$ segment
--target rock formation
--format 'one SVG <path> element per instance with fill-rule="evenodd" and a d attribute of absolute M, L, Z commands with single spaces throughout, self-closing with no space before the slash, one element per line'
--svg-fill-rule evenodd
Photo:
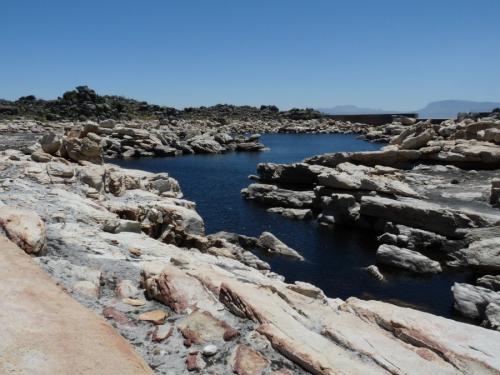
<path fill-rule="evenodd" d="M 43 115 L 46 121 L 9 118 L 0 124 L 4 142 L 0 156 L 0 233 L 15 243 L 82 304 L 108 320 L 157 374 L 181 374 L 192 371 L 220 374 L 294 374 L 383 373 L 496 374 L 500 372 L 500 337 L 499 246 L 498 175 L 500 156 L 498 144 L 499 112 L 484 118 L 471 116 L 436 124 L 401 118 L 382 126 L 343 123 L 324 118 L 310 110 L 292 110 L 282 114 L 274 107 L 251 108 L 224 106 L 177 111 L 116 97 L 102 97 L 82 86 L 51 103 L 27 97 L 13 106 L 22 114 Z M 474 285 L 457 281 L 452 290 L 457 311 L 481 327 L 382 302 L 329 298 L 319 288 L 304 282 L 287 283 L 258 257 L 259 250 L 302 259 L 301 255 L 266 231 L 258 238 L 223 232 L 207 236 L 195 203 L 184 199 L 179 184 L 167 174 L 128 170 L 103 163 L 106 157 L 174 156 L 180 154 L 263 150 L 257 132 L 315 133 L 359 132 L 366 140 L 389 142 L 381 151 L 319 155 L 291 165 L 269 163 L 258 165 L 258 181 L 242 191 L 244 197 L 271 207 L 272 211 L 294 219 L 316 218 L 323 226 L 346 225 L 378 231 L 377 264 L 366 268 L 378 281 L 391 282 L 385 276 L 395 267 L 411 274 L 446 272 L 449 268 L 474 270 L 480 276 Z M 148 121 L 134 117 L 139 112 L 158 116 Z"/>
<path fill-rule="evenodd" d="M 493 112 L 489 116 L 480 118 L 471 116 L 439 123 L 395 120 L 392 124 L 380 126 L 366 134 L 367 139 L 385 140 L 390 144 L 379 151 L 367 152 L 344 152 L 314 156 L 299 163 L 287 164 L 266 163 L 258 165 L 255 181 L 242 191 L 243 197 L 263 204 L 278 212 L 289 208 L 310 210 L 319 223 L 327 226 L 346 225 L 368 229 L 379 233 L 380 246 L 377 252 L 378 265 L 399 268 L 411 273 L 439 273 L 451 268 L 467 268 L 483 274 L 499 272 L 500 211 L 498 211 L 498 171 L 500 167 L 500 146 L 494 135 L 500 127 L 500 112 Z M 485 326 L 496 327 L 497 302 L 493 301 L 490 308 L 484 299 L 496 292 L 481 286 L 460 287 L 454 286 L 455 308 L 468 317 L 482 321 Z M 472 308 L 464 306 L 481 306 L 472 314 Z"/>
<path fill-rule="evenodd" d="M 0 156 L 2 220 L 13 210 L 32 210 L 45 225 L 46 253 L 38 253 L 37 262 L 83 304 L 108 319 L 158 374 L 183 373 L 194 370 L 216 373 L 255 373 L 332 374 L 341 372 L 362 373 L 495 373 L 500 371 L 500 333 L 377 301 L 363 301 L 353 298 L 346 301 L 328 298 L 318 288 L 306 283 L 287 284 L 278 275 L 254 262 L 247 262 L 245 247 L 257 246 L 258 239 L 226 233 L 205 237 L 202 219 L 196 214 L 193 203 L 183 199 L 178 184 L 167 175 L 121 169 L 115 166 L 72 162 L 53 155 L 50 164 L 37 162 L 20 152 L 9 151 Z M 490 303 L 484 312 L 493 328 L 496 324 L 497 304 Z M 54 176 L 53 171 L 71 169 L 72 173 L 58 173 Z"/>

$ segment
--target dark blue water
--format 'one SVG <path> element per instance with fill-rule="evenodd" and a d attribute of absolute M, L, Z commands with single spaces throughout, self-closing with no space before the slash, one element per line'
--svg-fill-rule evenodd
<path fill-rule="evenodd" d="M 196 202 L 198 211 L 205 220 L 207 234 L 223 230 L 257 237 L 263 231 L 271 231 L 291 247 L 297 250 L 306 258 L 305 262 L 294 261 L 281 257 L 271 257 L 265 254 L 257 254 L 271 264 L 273 270 L 285 276 L 289 283 L 297 280 L 309 282 L 322 288 L 329 297 L 346 298 L 352 296 L 381 299 L 411 306 L 445 316 L 453 315 L 453 301 L 450 288 L 454 280 L 463 280 L 467 276 L 455 274 L 447 274 L 418 278 L 392 270 L 387 270 L 388 282 L 381 283 L 368 276 L 362 268 L 375 263 L 376 242 L 374 233 L 339 226 L 333 230 L 318 226 L 315 221 L 295 221 L 284 218 L 277 214 L 267 213 L 265 207 L 242 199 L 240 190 L 249 185 L 248 175 L 255 174 L 257 164 L 263 162 L 288 163 L 296 162 L 313 155 L 328 152 L 377 150 L 379 145 L 359 140 L 350 135 L 293 135 L 277 134 L 263 136 L 261 141 L 272 150 L 259 153 L 232 153 L 217 155 L 194 155 L 170 158 L 148 158 L 128 160 L 114 160 L 113 162 L 123 167 L 158 172 L 167 172 L 179 182 L 186 198 Z"/>

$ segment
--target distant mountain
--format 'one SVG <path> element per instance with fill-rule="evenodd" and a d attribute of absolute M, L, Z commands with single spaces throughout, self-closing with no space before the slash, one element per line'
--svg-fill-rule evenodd
<path fill-rule="evenodd" d="M 346 115 L 367 114 L 374 114 L 392 113 L 394 112 L 380 109 L 366 108 L 360 107 L 353 105 L 339 105 L 329 108 L 318 108 L 317 110 L 323 113 L 334 115 Z"/>
<path fill-rule="evenodd" d="M 496 108 L 500 108 L 500 103 L 496 102 L 480 102 L 461 100 L 444 100 L 429 103 L 427 106 L 417 111 L 420 118 L 455 118 L 459 112 L 489 112 Z"/>
<path fill-rule="evenodd" d="M 459 112 L 490 112 L 496 108 L 500 108 L 500 102 L 481 102 L 462 100 L 444 100 L 429 103 L 426 107 L 416 111 L 391 111 L 379 109 L 359 107 L 354 105 L 340 105 L 329 108 L 318 108 L 317 110 L 325 114 L 338 115 L 378 114 L 393 113 L 418 113 L 419 118 L 438 118 L 436 119 L 455 118 Z"/>

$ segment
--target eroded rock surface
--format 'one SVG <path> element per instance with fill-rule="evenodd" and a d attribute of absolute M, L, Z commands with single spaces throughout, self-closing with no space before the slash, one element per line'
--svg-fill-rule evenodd
<path fill-rule="evenodd" d="M 108 319 L 158 374 L 183 374 L 190 370 L 211 373 L 315 374 L 328 375 L 340 373 L 369 374 L 386 373 L 493 374 L 500 373 L 500 333 L 493 330 L 498 328 L 498 302 L 493 280 L 480 281 L 484 286 L 455 285 L 457 308 L 489 329 L 378 301 L 330 299 L 317 287 L 298 281 L 290 285 L 248 250 L 258 245 L 258 239 L 227 233 L 205 236 L 202 218 L 195 212 L 195 204 L 184 199 L 177 183 L 167 175 L 128 170 L 88 162 L 83 142 L 96 143 L 108 138 L 110 150 L 120 146 L 108 136 L 114 132 L 131 148 L 123 148 L 133 156 L 139 141 L 144 157 L 175 142 L 187 152 L 194 147 L 171 134 L 172 140 L 156 141 L 142 128 L 107 122 L 104 126 L 88 122 L 83 133 L 65 133 L 69 139 L 75 139 L 74 158 L 59 151 L 37 161 L 25 153 L 9 151 L 0 156 L 0 199 L 6 206 L 34 210 L 46 226 L 46 252 L 38 258 L 40 266 L 66 287 L 77 300 Z M 478 242 L 494 240 L 499 217 L 489 203 L 491 174 L 487 170 L 472 173 L 455 168 L 483 164 L 492 169 L 497 163 L 495 143 L 478 139 L 487 128 L 484 124 L 466 131 L 453 122 L 435 130 L 429 125 L 404 121 L 372 132 L 370 137 L 398 138 L 389 149 L 374 153 L 346 153 L 316 157 L 291 168 L 284 166 L 262 167 L 265 178 L 242 193 L 249 198 L 276 207 L 310 210 L 331 225 L 353 225 L 378 230 L 385 247 L 396 246 L 407 269 L 426 270 L 448 267 L 477 267 L 495 275 L 492 249 L 478 256 Z M 416 162 L 447 160 L 453 167 L 434 166 L 412 167 Z M 298 190 L 280 187 L 281 175 L 289 182 L 305 181 Z M 220 145 L 229 145 L 231 139 L 220 132 L 212 138 Z M 198 147 L 217 147 L 205 137 L 197 137 Z M 447 139 L 427 140 L 431 130 Z M 465 195 L 455 189 L 460 184 L 471 188 Z M 290 126 L 282 131 L 302 131 Z M 399 149 L 402 144 L 414 149 Z"/>
<path fill-rule="evenodd" d="M 439 262 L 432 260 L 418 252 L 403 248 L 391 245 L 381 245 L 377 251 L 377 261 L 382 264 L 393 266 L 417 273 L 438 273 L 442 271 Z"/>
<path fill-rule="evenodd" d="M 366 139 L 388 142 L 381 150 L 364 152 L 339 152 L 314 156 L 293 164 L 262 163 L 257 168 L 258 175 L 251 178 L 258 181 L 242 191 L 243 197 L 269 207 L 270 212 L 282 212 L 290 208 L 310 209 L 313 217 L 323 226 L 347 225 L 377 233 L 380 246 L 377 256 L 385 275 L 393 272 L 385 265 L 416 273 L 430 273 L 447 272 L 451 268 L 467 269 L 482 275 L 499 273 L 500 212 L 498 208 L 498 171 L 500 167 L 500 148 L 496 137 L 500 127 L 500 112 L 496 111 L 489 114 L 468 114 L 436 124 L 431 122 L 405 118 L 395 118 L 392 123 L 373 127 L 366 127 L 360 131 Z M 352 125 L 353 132 L 361 129 Z M 373 273 L 376 278 L 381 279 L 380 275 Z"/>
<path fill-rule="evenodd" d="M 13 243 L 0 235 L 0 292 L 2 296 L 2 311 L 0 315 L 0 322 L 2 326 L 2 339 L 0 343 L 0 374 L 67 374 L 71 373 L 92 374 L 100 373 L 113 374 L 153 374 L 148 365 L 139 357 L 130 344 L 98 316 L 82 306 L 65 293 L 35 262 Z"/>
<path fill-rule="evenodd" d="M 10 206 L 0 206 L 0 230 L 4 232 L 7 237 L 15 243 L 27 253 L 29 254 L 40 255 L 46 250 L 46 229 L 45 224 L 35 211 L 20 209 Z"/>

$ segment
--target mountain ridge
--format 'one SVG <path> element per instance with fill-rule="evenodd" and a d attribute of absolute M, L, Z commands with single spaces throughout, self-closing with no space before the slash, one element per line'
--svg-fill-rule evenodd
<path fill-rule="evenodd" d="M 500 107 L 500 102 L 460 100 L 452 99 L 447 100 L 435 101 L 429 103 L 424 107 L 418 110 L 402 111 L 392 111 L 381 109 L 368 108 L 364 107 L 359 107 L 355 105 L 339 105 L 329 108 L 318 108 L 317 110 L 323 113 L 335 115 L 381 114 L 394 113 L 418 113 L 420 118 L 455 118 L 459 112 L 489 112 L 496 108 Z"/>

